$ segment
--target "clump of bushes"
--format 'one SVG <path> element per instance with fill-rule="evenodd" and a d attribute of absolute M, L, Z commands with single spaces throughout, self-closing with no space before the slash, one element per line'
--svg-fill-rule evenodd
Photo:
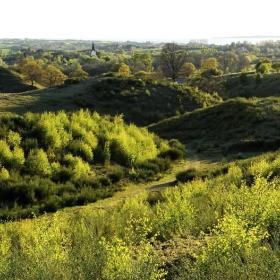
<path fill-rule="evenodd" d="M 168 158 L 171 160 L 175 160 L 182 159 L 185 155 L 185 146 L 177 140 L 176 139 L 171 139 L 169 142 L 169 146 L 171 147 L 165 150 L 166 151 L 161 152 L 159 156 L 163 158 Z"/>
<path fill-rule="evenodd" d="M 132 124 L 126 125 L 121 116 L 111 117 L 102 117 L 96 113 L 82 110 L 71 114 L 66 114 L 65 112 L 36 114 L 28 113 L 22 116 L 10 115 L 0 117 L 0 167 L 0 182 L 4 185 L 0 199 L 0 207 L 7 208 L 5 215 L 19 204 L 23 209 L 17 210 L 25 215 L 29 213 L 26 209 L 37 207 L 37 214 L 46 211 L 53 211 L 66 205 L 83 204 L 110 195 L 121 187 L 120 181 L 125 178 L 141 180 L 149 180 L 170 167 L 170 160 L 181 158 L 182 147 L 179 142 L 173 141 L 167 142 L 150 133 L 144 128 L 139 128 Z M 19 216 L 14 212 L 11 216 Z"/>

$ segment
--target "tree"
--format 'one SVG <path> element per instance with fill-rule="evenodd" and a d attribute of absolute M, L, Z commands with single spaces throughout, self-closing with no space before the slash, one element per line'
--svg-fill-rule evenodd
<path fill-rule="evenodd" d="M 63 83 L 67 78 L 67 76 L 58 68 L 52 65 L 49 65 L 46 69 L 44 73 L 44 78 L 48 86 L 53 86 L 63 84 Z"/>
<path fill-rule="evenodd" d="M 201 67 L 203 70 L 216 69 L 218 68 L 219 64 L 216 58 L 210 57 L 212 58 L 210 58 L 203 60 Z"/>
<path fill-rule="evenodd" d="M 43 72 L 42 63 L 40 60 L 36 60 L 32 57 L 29 57 L 20 62 L 19 67 L 20 72 L 24 74 L 27 80 L 31 82 L 31 83 L 33 86 L 35 81 L 38 82 L 40 81 L 43 75 Z"/>
<path fill-rule="evenodd" d="M 256 72 L 262 74 L 269 73 L 271 71 L 272 65 L 271 61 L 267 60 L 265 60 L 256 64 Z"/>
<path fill-rule="evenodd" d="M 238 61 L 239 70 L 241 70 L 245 69 L 249 67 L 251 63 L 251 59 L 247 56 L 242 54 L 242 55 L 239 56 L 239 63 Z"/>
<path fill-rule="evenodd" d="M 220 59 L 221 64 L 223 69 L 223 71 L 228 72 L 233 72 L 237 70 L 237 65 L 239 61 L 239 58 L 237 54 L 231 51 L 227 51 L 229 52 L 225 52 Z"/>
<path fill-rule="evenodd" d="M 185 76 L 188 77 L 196 72 L 196 68 L 193 63 L 187 62 L 183 65 L 181 72 L 182 74 L 183 75 Z"/>
<path fill-rule="evenodd" d="M 130 68 L 127 64 L 123 63 L 122 62 L 118 70 L 118 72 L 119 76 L 124 77 L 129 77 L 130 75 Z"/>
<path fill-rule="evenodd" d="M 277 62 L 273 64 L 272 67 L 275 71 L 280 72 L 280 62 Z"/>
<path fill-rule="evenodd" d="M 71 65 L 69 70 L 70 70 L 68 75 L 70 78 L 74 78 L 83 79 L 83 80 L 88 78 L 88 73 L 83 70 L 81 65 L 79 64 L 81 63 L 73 63 L 75 64 Z"/>
<path fill-rule="evenodd" d="M 137 72 L 142 71 L 151 72 L 152 70 L 152 61 L 153 63 L 152 57 L 150 53 L 134 53 L 131 59 L 132 69 L 134 73 Z"/>
<path fill-rule="evenodd" d="M 167 43 L 162 49 L 160 59 L 161 68 L 163 72 L 166 77 L 169 77 L 174 81 L 179 77 L 181 70 L 187 59 L 187 54 L 185 50 L 180 46 L 174 43 Z"/>

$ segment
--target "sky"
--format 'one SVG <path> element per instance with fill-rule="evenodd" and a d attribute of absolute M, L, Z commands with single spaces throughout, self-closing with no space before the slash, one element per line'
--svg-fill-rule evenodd
<path fill-rule="evenodd" d="M 128 40 L 145 41 L 173 41 L 184 42 L 190 39 L 201 39 L 205 38 L 260 35 L 265 36 L 280 36 L 279 17 L 280 0 L 274 0 L 168 0 L 65 0 L 0 0 L 0 38 L 78 39 L 99 40 L 117 40 L 124 41 Z"/>

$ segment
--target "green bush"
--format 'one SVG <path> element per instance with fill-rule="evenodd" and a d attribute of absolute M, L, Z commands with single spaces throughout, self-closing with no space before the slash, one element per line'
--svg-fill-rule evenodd
<path fill-rule="evenodd" d="M 46 176 L 51 175 L 51 166 L 48 159 L 47 154 L 41 149 L 36 149 L 34 150 L 30 150 L 30 152 L 27 158 L 27 169 L 30 174 L 37 175 Z"/>
<path fill-rule="evenodd" d="M 89 162 L 93 160 L 93 152 L 91 147 L 87 144 L 80 140 L 74 140 L 73 142 L 72 140 L 68 147 L 68 150 L 74 155 L 82 157 L 85 160 Z"/>
<path fill-rule="evenodd" d="M 0 181 L 7 181 L 10 177 L 9 171 L 3 167 L 2 167 L 0 171 Z"/>
<path fill-rule="evenodd" d="M 133 178 L 130 174 L 136 170 L 136 176 L 142 180 L 149 180 L 153 178 L 160 172 L 167 170 L 170 166 L 170 160 L 157 157 L 161 151 L 169 149 L 170 145 L 144 128 L 139 128 L 134 125 L 126 125 L 121 116 L 112 117 L 99 115 L 86 110 L 81 110 L 76 112 L 67 114 L 63 112 L 46 112 L 42 114 L 28 113 L 22 116 L 14 115 L 4 115 L 0 117 L 0 163 L 3 173 L 1 184 L 3 188 L 3 195 L 0 199 L 0 216 L 3 211 L 3 217 L 13 216 L 11 217 L 31 216 L 32 210 L 36 208 L 36 214 L 46 211 L 51 211 L 69 205 L 82 204 L 95 200 L 110 196 L 116 191 L 120 189 L 120 180 Z M 48 181 L 50 186 L 38 180 L 38 175 Z M 37 184 L 43 184 L 41 189 Z M 49 187 L 51 193 L 47 195 Z M 29 183 L 30 190 L 26 189 Z M 18 196 L 23 196 L 22 201 Z M 57 184 L 57 188 L 52 187 Z M 19 186 L 23 186 L 21 191 Z"/>

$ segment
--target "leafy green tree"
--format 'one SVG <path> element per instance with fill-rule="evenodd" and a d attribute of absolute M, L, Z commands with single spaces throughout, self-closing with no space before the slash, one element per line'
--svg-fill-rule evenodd
<path fill-rule="evenodd" d="M 124 77 L 129 77 L 130 75 L 130 68 L 127 64 L 123 63 L 122 62 L 118 70 L 118 72 L 119 76 Z"/>
<path fill-rule="evenodd" d="M 256 72 L 262 74 L 269 73 L 271 71 L 272 67 L 272 63 L 268 60 L 265 60 L 256 64 Z"/>
<path fill-rule="evenodd" d="M 188 62 L 184 64 L 181 71 L 182 75 L 183 75 L 187 77 L 191 76 L 192 75 L 196 72 L 196 68 L 193 63 Z"/>
<path fill-rule="evenodd" d="M 239 59 L 238 64 L 239 70 L 247 69 L 250 65 L 251 64 L 251 60 L 249 56 L 243 54 L 239 56 Z"/>
<path fill-rule="evenodd" d="M 219 64 L 216 58 L 212 57 L 210 58 L 208 58 L 202 61 L 202 63 L 201 67 L 203 70 L 216 69 L 219 67 Z"/>
<path fill-rule="evenodd" d="M 152 64 L 153 60 L 151 54 L 149 53 L 134 53 L 132 56 L 131 61 L 133 73 L 135 73 L 141 71 L 151 72 L 152 70 Z"/>
<path fill-rule="evenodd" d="M 20 62 L 19 67 L 20 72 L 23 73 L 27 80 L 31 82 L 32 85 L 34 85 L 34 82 L 40 82 L 43 76 L 43 73 L 42 62 L 38 60 L 36 60 L 32 57 L 29 57 Z"/>
<path fill-rule="evenodd" d="M 77 63 L 72 64 L 69 69 L 67 75 L 68 73 L 69 78 L 75 78 L 84 80 L 88 78 L 88 73 L 84 71 L 80 63 L 77 62 Z"/>
<path fill-rule="evenodd" d="M 67 77 L 61 70 L 53 65 L 48 65 L 44 72 L 44 80 L 45 80 L 47 85 L 51 87 L 51 86 L 55 86 L 58 85 L 63 84 Z"/>
<path fill-rule="evenodd" d="M 237 70 L 237 66 L 239 61 L 239 57 L 238 56 L 235 52 L 229 51 L 227 52 L 225 52 L 220 59 L 221 64 L 224 72 L 233 72 Z M 215 68 L 217 68 L 216 66 Z"/>
<path fill-rule="evenodd" d="M 161 52 L 160 61 L 161 69 L 165 76 L 171 78 L 174 82 L 180 75 L 181 70 L 187 59 L 187 54 L 186 50 L 182 47 L 174 43 L 168 43 L 163 47 Z"/>

